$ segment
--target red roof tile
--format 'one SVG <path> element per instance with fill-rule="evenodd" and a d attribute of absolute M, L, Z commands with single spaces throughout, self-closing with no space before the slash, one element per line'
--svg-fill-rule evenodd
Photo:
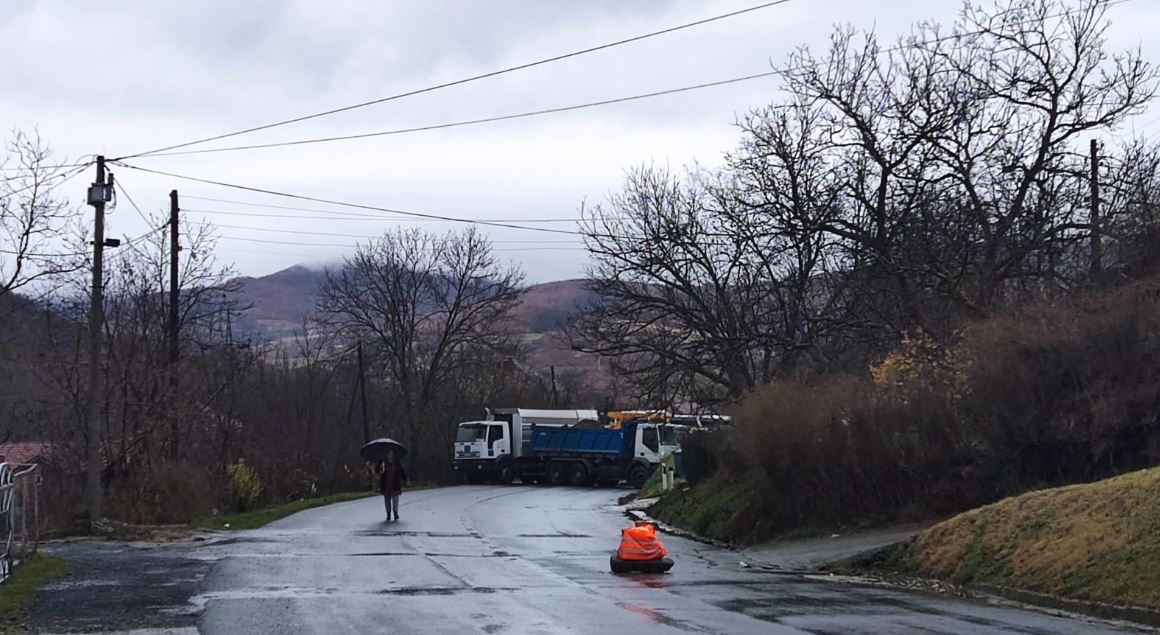
<path fill-rule="evenodd" d="M 46 442 L 11 442 L 0 445 L 0 462 L 4 462 L 17 464 L 22 463 L 32 463 L 49 456 L 53 450 L 53 446 Z"/>

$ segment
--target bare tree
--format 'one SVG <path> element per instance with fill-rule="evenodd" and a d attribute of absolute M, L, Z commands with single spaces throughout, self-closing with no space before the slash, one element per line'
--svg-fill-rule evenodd
<path fill-rule="evenodd" d="M 824 266 L 824 236 L 808 224 L 796 232 L 781 231 L 795 221 L 789 214 L 773 215 L 769 209 L 809 216 L 820 203 L 811 197 L 824 196 L 807 184 L 777 201 L 748 196 L 743 179 L 777 178 L 763 169 L 725 177 L 693 171 L 682 180 L 666 170 L 642 169 L 632 172 L 623 191 L 608 202 L 585 211 L 584 236 L 594 262 L 589 271 L 591 286 L 600 298 L 570 326 L 575 348 L 606 356 L 617 362 L 619 372 L 637 385 L 639 398 L 655 406 L 710 404 L 734 398 L 786 372 L 820 335 L 821 327 L 811 319 L 817 304 L 826 302 L 818 281 Z"/>
<path fill-rule="evenodd" d="M 929 326 L 926 304 L 946 299 L 970 314 L 981 315 L 1019 289 L 1076 273 L 1059 268 L 1068 244 L 1087 236 L 1087 171 L 1079 137 L 1086 133 L 1110 130 L 1142 110 L 1155 94 L 1156 70 L 1136 50 L 1113 55 L 1105 51 L 1106 1 L 1084 0 L 1075 5 L 1061 0 L 1009 0 L 990 12 L 968 5 L 949 33 L 925 23 L 891 49 L 882 48 L 872 33 L 860 44 L 851 30 L 838 30 L 828 55 L 820 60 L 804 49 L 792 57 L 783 74 L 790 92 L 823 105 L 834 131 L 829 158 L 848 186 L 828 229 L 850 244 L 849 262 L 895 283 L 897 327 Z"/>
<path fill-rule="evenodd" d="M 522 294 L 522 273 L 497 263 L 488 241 L 473 229 L 458 234 L 434 235 L 415 229 L 401 229 L 360 245 L 341 271 L 328 274 L 322 290 L 321 308 L 331 323 L 350 340 L 360 339 L 371 348 L 377 370 L 398 390 L 403 420 L 413 452 L 436 446 L 435 439 L 444 440 L 448 434 L 437 427 L 424 439 L 424 426 L 448 426 L 434 414 L 440 401 L 450 396 L 443 394 L 457 376 L 480 363 L 475 352 L 502 349 L 508 336 L 503 319 Z"/>
<path fill-rule="evenodd" d="M 61 238 L 67 222 L 77 214 L 57 195 L 56 188 L 66 174 L 65 169 L 56 164 L 52 150 L 37 136 L 16 131 L 6 147 L 7 155 L 0 163 L 0 298 L 42 278 L 76 269 L 84 254 L 62 254 Z"/>
<path fill-rule="evenodd" d="M 211 228 L 195 224 L 182 225 L 185 246 L 179 264 L 180 296 L 179 317 L 183 362 L 178 368 L 170 365 L 166 348 L 168 243 L 159 232 L 123 245 L 107 259 L 103 368 L 105 393 L 103 401 L 103 480 L 108 489 L 132 482 L 150 468 L 168 462 L 203 459 L 199 445 L 213 427 L 213 412 L 221 387 L 212 385 L 216 377 L 204 372 L 207 360 L 229 347 L 229 322 L 239 309 L 229 293 L 236 287 L 231 268 L 219 266 L 212 255 L 216 240 Z M 69 410 L 58 413 L 47 431 L 52 439 L 70 451 L 85 446 L 77 441 L 87 433 L 84 395 L 81 374 L 85 329 L 80 327 L 89 306 L 86 294 L 63 298 L 54 308 L 56 314 L 72 318 L 72 327 L 60 330 L 38 361 L 45 383 L 53 388 Z M 169 381 L 172 375 L 180 378 L 176 384 Z"/>
<path fill-rule="evenodd" d="M 693 172 L 681 179 L 663 170 L 641 169 L 629 174 L 623 192 L 587 211 L 583 230 L 594 264 L 589 274 L 600 299 L 572 328 L 576 348 L 613 358 L 644 399 L 662 402 L 682 397 L 707 402 L 733 399 L 762 383 L 796 372 L 861 364 L 913 328 L 948 337 L 964 317 L 988 315 L 995 307 L 1042 294 L 1088 276 L 1077 247 L 1091 235 L 1087 196 L 1090 184 L 1081 135 L 1111 130 L 1147 105 L 1156 91 L 1156 72 L 1135 50 L 1112 56 L 1105 48 L 1106 1 L 1007 0 L 992 12 L 967 5 L 950 32 L 926 23 L 888 48 L 845 27 L 836 30 L 828 53 L 818 58 L 803 47 L 780 71 L 790 97 L 742 119 L 743 140 L 720 173 Z"/>

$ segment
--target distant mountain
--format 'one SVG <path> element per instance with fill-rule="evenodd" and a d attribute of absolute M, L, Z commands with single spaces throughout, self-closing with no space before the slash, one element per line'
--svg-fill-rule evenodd
<path fill-rule="evenodd" d="M 316 312 L 319 295 L 319 289 L 326 276 L 326 269 L 295 266 L 263 277 L 242 277 L 235 280 L 241 286 L 235 297 L 242 305 L 251 307 L 243 313 L 241 328 L 265 339 L 275 340 L 290 336 L 301 327 L 303 318 Z M 513 311 L 512 319 L 517 331 L 526 334 L 540 334 L 555 331 L 571 316 L 594 297 L 583 280 L 567 280 L 531 285 Z"/>
<path fill-rule="evenodd" d="M 575 313 L 593 300 L 595 296 L 587 287 L 586 281 L 575 279 L 544 283 L 530 286 L 513 311 L 513 319 L 522 331 L 530 333 L 544 333 L 558 330 Z"/>
<path fill-rule="evenodd" d="M 240 287 L 234 298 L 244 307 L 250 307 L 242 314 L 240 327 L 245 331 L 259 336 L 264 339 L 275 340 L 290 336 L 301 328 L 304 318 L 313 314 L 317 308 L 320 286 L 325 281 L 326 269 L 312 268 L 298 265 L 263 277 L 240 277 L 235 280 Z"/>

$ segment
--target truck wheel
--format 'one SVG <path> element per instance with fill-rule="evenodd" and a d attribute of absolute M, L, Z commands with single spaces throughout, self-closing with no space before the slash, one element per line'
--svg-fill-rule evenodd
<path fill-rule="evenodd" d="M 559 462 L 551 462 L 547 467 L 547 480 L 549 484 L 558 486 L 567 484 L 567 473 L 566 466 Z"/>
<path fill-rule="evenodd" d="M 484 480 L 483 475 L 477 472 L 468 472 L 465 476 L 468 484 L 475 485 L 483 484 Z"/>
<path fill-rule="evenodd" d="M 510 485 L 514 479 L 514 470 L 511 462 L 505 460 L 499 464 L 496 473 L 496 484 Z"/>
<path fill-rule="evenodd" d="M 652 474 L 652 470 L 642 465 L 637 464 L 631 468 L 628 475 L 628 482 L 630 486 L 636 489 L 642 488 Z"/>
<path fill-rule="evenodd" d="M 570 485 L 580 487 L 586 487 L 591 486 L 593 481 L 587 466 L 582 461 L 576 461 L 571 464 L 568 469 L 568 480 Z"/>

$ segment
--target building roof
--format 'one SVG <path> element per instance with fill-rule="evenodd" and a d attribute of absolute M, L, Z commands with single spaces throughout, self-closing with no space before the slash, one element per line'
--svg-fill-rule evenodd
<path fill-rule="evenodd" d="M 9 442 L 0 445 L 0 463 L 23 464 L 36 462 L 49 456 L 52 452 L 53 446 L 47 442 Z"/>

